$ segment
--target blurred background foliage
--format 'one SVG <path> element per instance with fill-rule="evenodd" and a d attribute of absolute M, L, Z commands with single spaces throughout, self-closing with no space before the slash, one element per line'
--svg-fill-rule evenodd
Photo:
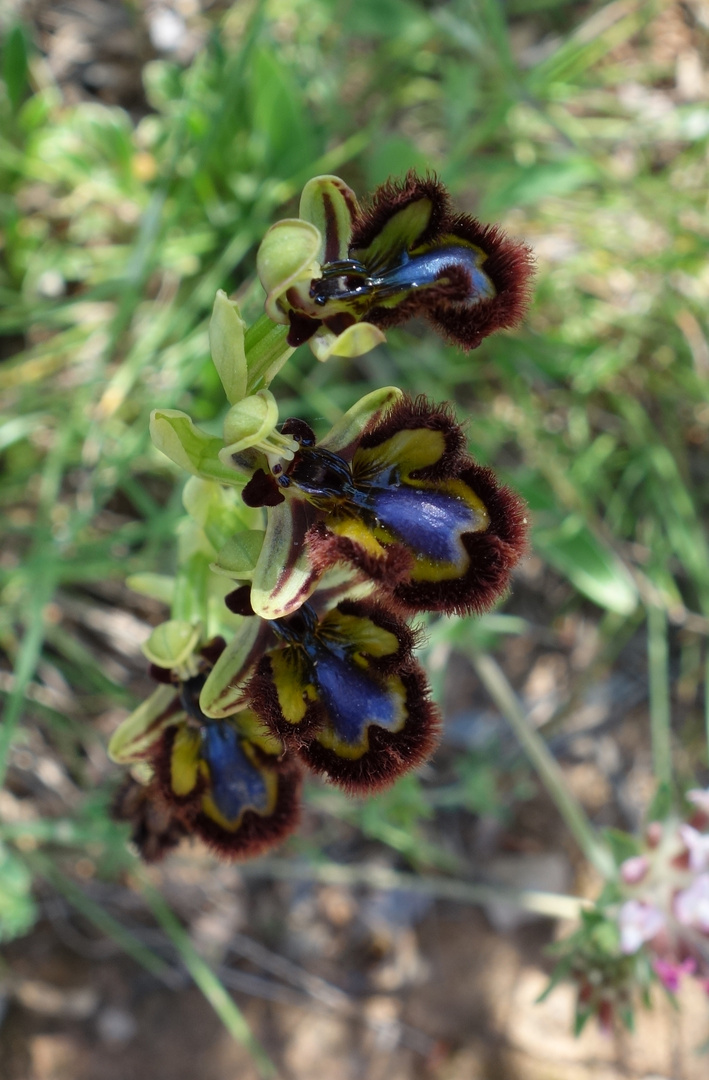
<path fill-rule="evenodd" d="M 156 406 L 183 409 L 217 432 L 226 403 L 207 350 L 207 319 L 218 287 L 238 297 L 248 320 L 258 316 L 263 300 L 253 274 L 256 245 L 271 221 L 295 213 L 300 187 L 314 173 L 339 172 L 360 194 L 411 167 L 438 172 L 462 208 L 529 241 L 538 256 L 536 299 L 524 327 L 464 356 L 413 324 L 366 357 L 320 365 L 302 348 L 274 385 L 283 416 L 299 415 L 322 430 L 372 386 L 390 383 L 456 403 L 475 453 L 526 496 L 533 516 L 532 550 L 504 614 L 429 627 L 428 665 L 459 740 L 434 774 L 408 778 L 387 794 L 361 805 L 319 788 L 312 795 L 313 822 L 288 851 L 317 863 L 344 823 L 412 869 L 470 872 L 460 854 L 441 844 L 433 823 L 450 812 L 508 818 L 533 789 L 531 778 L 483 708 L 466 703 L 449 673 L 470 672 L 473 657 L 494 652 L 524 698 L 528 667 L 513 662 L 525 640 L 563 650 L 578 626 L 587 634 L 537 724 L 559 738 L 589 687 L 606 679 L 630 640 L 646 643 L 651 661 L 641 665 L 650 722 L 658 728 L 674 712 L 676 766 L 686 780 L 706 777 L 704 679 L 709 611 L 709 553 L 705 531 L 709 426 L 709 206 L 709 12 L 703 0 L 590 0 L 283 0 L 153 6 L 136 2 L 93 6 L 82 24 L 80 4 L 15 4 L 3 12 L 0 99 L 0 420 L 2 555 L 0 771 L 9 778 L 0 806 L 0 925 L 5 938 L 26 932 L 35 917 L 31 880 L 46 879 L 149 965 L 144 945 L 104 918 L 85 884 L 135 870 L 123 831 L 106 819 L 115 777 L 105 758 L 105 739 L 145 691 L 138 645 L 164 613 L 124 589 L 126 574 L 169 567 L 181 508 L 179 476 L 148 442 L 148 414 Z"/>

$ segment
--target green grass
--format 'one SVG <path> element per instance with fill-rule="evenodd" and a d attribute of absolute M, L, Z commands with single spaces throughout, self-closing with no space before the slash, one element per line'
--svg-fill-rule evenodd
<path fill-rule="evenodd" d="M 709 497 L 705 462 L 709 431 L 706 106 L 669 94 L 674 68 L 655 55 L 658 7 L 648 2 L 580 5 L 562 0 L 459 0 L 427 6 L 405 0 L 298 0 L 236 6 L 213 26 L 207 44 L 188 68 L 155 60 L 143 71 L 150 112 L 141 119 L 95 102 L 67 105 L 39 59 L 30 28 L 7 28 L 0 91 L 0 349 L 3 553 L 0 565 L 0 646 L 5 656 L 0 776 L 35 729 L 81 791 L 89 783 L 84 748 L 105 741 L 92 725 L 98 715 L 134 704 L 126 667 L 100 666 L 106 653 L 68 612 L 67 601 L 129 602 L 119 584 L 128 574 L 164 568 L 181 510 L 177 472 L 149 446 L 147 418 L 152 407 L 182 408 L 207 426 L 217 425 L 225 402 L 207 351 L 207 320 L 217 287 L 240 295 L 247 318 L 256 319 L 263 299 L 253 277 L 255 247 L 270 222 L 293 212 L 302 183 L 317 172 L 339 171 L 360 192 L 412 166 L 437 170 L 463 206 L 529 240 L 539 256 L 536 300 L 525 327 L 465 357 L 415 328 L 394 333 L 374 355 L 319 365 L 302 349 L 273 385 L 282 409 L 324 426 L 372 386 L 390 383 L 457 403 L 476 453 L 522 492 L 533 510 L 535 554 L 565 583 L 563 611 L 592 610 L 608 658 L 647 615 L 651 709 L 658 779 L 670 779 L 668 632 L 679 627 L 683 679 L 698 686 L 703 680 L 709 624 L 709 550 L 703 528 Z M 108 877 L 126 869 L 122 830 L 105 826 L 105 806 L 88 803 L 61 824 L 72 838 L 60 844 L 50 817 L 26 850 L 11 822 L 0 830 L 14 863 L 9 934 L 30 925 L 15 910 L 33 872 L 70 876 L 66 855 L 92 843 L 102 850 Z M 339 808 L 369 836 L 410 858 L 418 823 L 432 813 L 429 796 L 408 785 L 377 814 Z M 248 1037 L 225 992 L 185 944 L 184 962 L 236 1037 Z M 497 649 L 504 631 L 493 621 L 474 641 L 461 631 L 451 646 L 478 658 Z M 179 948 L 187 939 L 155 892 L 153 912 Z M 479 782 L 496 784 L 494 761 Z M 465 784 L 459 782 L 453 798 L 465 806 Z"/>

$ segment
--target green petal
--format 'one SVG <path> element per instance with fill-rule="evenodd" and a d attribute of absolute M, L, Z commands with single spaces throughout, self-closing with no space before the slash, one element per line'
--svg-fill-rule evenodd
<path fill-rule="evenodd" d="M 244 618 L 234 637 L 218 659 L 207 679 L 200 695 L 200 707 L 207 716 L 216 719 L 223 719 L 246 707 L 243 701 L 243 685 L 263 651 L 263 636 L 268 630 L 265 624 L 254 618 Z"/>
<path fill-rule="evenodd" d="M 108 748 L 108 756 L 118 764 L 130 764 L 149 756 L 162 735 L 163 730 L 170 724 L 174 723 L 184 714 L 178 709 L 173 710 L 169 708 L 177 699 L 176 687 L 167 685 L 162 685 L 128 717 L 122 722 L 111 738 Z"/>
<path fill-rule="evenodd" d="M 403 392 L 395 387 L 385 387 L 365 395 L 348 410 L 318 445 L 334 453 L 341 454 L 355 444 L 370 421 L 380 413 L 390 408 L 403 396 Z"/>
<path fill-rule="evenodd" d="M 176 669 L 184 665 L 195 652 L 200 641 L 201 627 L 185 621 L 173 619 L 164 622 L 155 628 L 146 642 L 142 645 L 142 650 L 147 659 L 161 668 Z"/>
<path fill-rule="evenodd" d="M 243 478 L 232 468 L 225 466 L 219 459 L 219 453 L 223 446 L 222 440 L 199 429 L 187 414 L 173 409 L 153 410 L 150 420 L 150 430 L 151 438 L 156 448 L 181 467 L 193 475 L 227 484 L 237 485 L 243 482 Z"/>
<path fill-rule="evenodd" d="M 307 599 L 316 587 L 319 575 L 312 569 L 304 542 L 304 535 L 307 528 L 305 503 L 294 498 L 269 509 L 266 533 L 262 549 L 253 574 L 251 594 L 251 604 L 255 613 L 263 619 L 280 619 L 295 610 Z"/>
<path fill-rule="evenodd" d="M 223 462 L 224 456 L 235 454 L 265 441 L 273 433 L 278 422 L 278 406 L 272 393 L 266 389 L 262 389 L 256 394 L 242 400 L 228 410 L 224 423 L 224 447 L 221 458 Z"/>
<path fill-rule="evenodd" d="M 212 360 L 217 370 L 229 403 L 233 405 L 245 396 L 247 383 L 247 364 L 244 344 L 245 324 L 240 315 L 238 304 L 229 300 L 223 289 L 217 291 L 209 327 L 209 341 Z"/>
<path fill-rule="evenodd" d="M 267 294 L 264 310 L 275 323 L 288 323 L 288 316 L 279 302 L 290 287 L 299 282 L 309 280 L 320 275 L 318 256 L 322 245 L 322 238 L 318 228 L 306 221 L 295 219 L 285 219 L 271 226 L 264 237 L 257 254 L 257 272 L 262 285 Z"/>
<path fill-rule="evenodd" d="M 309 342 L 310 347 L 317 360 L 323 362 L 333 355 L 345 357 L 354 357 L 362 355 L 370 351 L 378 345 L 386 341 L 384 333 L 372 323 L 364 322 L 358 322 L 353 324 L 338 335 L 324 326 L 319 328 Z"/>
<path fill-rule="evenodd" d="M 351 257 L 363 262 L 372 275 L 396 263 L 403 252 L 412 249 L 427 226 L 431 216 L 432 204 L 428 197 L 424 197 L 409 204 L 390 218 L 368 248 L 351 252 Z"/>
<path fill-rule="evenodd" d="M 323 239 L 323 249 L 319 254 L 320 263 L 347 259 L 353 221 L 358 213 L 358 206 L 355 194 L 343 180 L 333 175 L 323 175 L 311 179 L 305 186 L 301 196 L 299 212 L 300 217 L 313 224 L 319 231 Z"/>

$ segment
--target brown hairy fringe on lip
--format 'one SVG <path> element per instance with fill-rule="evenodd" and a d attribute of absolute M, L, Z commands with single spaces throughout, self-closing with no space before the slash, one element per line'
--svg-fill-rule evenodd
<path fill-rule="evenodd" d="M 111 807 L 111 816 L 116 820 L 129 823 L 132 829 L 130 838 L 145 862 L 151 863 L 158 862 L 177 846 L 189 832 L 171 807 L 162 798 L 157 784 L 142 785 L 129 775 L 116 791 Z"/>
<path fill-rule="evenodd" d="M 403 774 L 427 760 L 438 742 L 440 726 L 438 712 L 429 697 L 430 691 L 423 670 L 414 662 L 399 674 L 406 690 L 406 704 L 408 715 L 403 729 L 399 732 L 390 732 L 373 724 L 368 727 L 369 748 L 361 757 L 353 760 L 342 758 L 313 739 L 298 752 L 308 767 L 351 794 L 371 793 L 388 786 Z"/>
<path fill-rule="evenodd" d="M 530 302 L 534 259 L 530 248 L 522 242 L 511 239 L 498 224 L 482 224 L 471 215 L 454 213 L 446 188 L 433 176 L 419 177 L 411 170 L 403 181 L 390 180 L 374 192 L 370 205 L 362 211 L 353 228 L 350 252 L 354 257 L 368 248 L 394 214 L 421 198 L 429 198 L 432 208 L 431 217 L 425 229 L 409 243 L 407 250 L 437 243 L 450 236 L 479 247 L 487 255 L 482 268 L 495 287 L 496 296 L 468 303 L 465 298 L 473 288 L 470 276 L 465 267 L 448 267 L 440 273 L 447 279 L 445 283 L 415 292 L 394 306 L 374 306 L 364 317 L 384 330 L 398 325 L 417 315 L 423 315 L 451 343 L 468 350 L 476 348 L 484 338 L 496 330 L 513 328 L 519 324 Z"/>
<path fill-rule="evenodd" d="M 481 499 L 490 514 L 490 524 L 484 532 L 463 533 L 461 540 L 470 558 L 469 568 L 460 578 L 441 581 L 417 581 L 399 582 L 392 588 L 392 596 L 404 613 L 415 613 L 423 609 L 461 615 L 480 614 L 488 610 L 507 590 L 510 573 L 525 552 L 527 545 L 526 505 L 520 497 L 508 487 L 499 486 L 493 470 L 473 463 L 459 476 Z"/>
<path fill-rule="evenodd" d="M 400 431 L 423 428 L 443 432 L 445 447 L 440 459 L 430 465 L 412 472 L 412 477 L 434 481 L 451 478 L 458 475 L 461 468 L 469 461 L 466 438 L 462 428 L 456 420 L 452 406 L 447 403 L 433 404 L 423 394 L 415 398 L 406 395 L 393 404 L 385 414 L 375 418 L 365 427 L 359 442 L 358 449 L 371 449 L 383 444 Z"/>
<path fill-rule="evenodd" d="M 361 571 L 365 579 L 369 579 L 382 584 L 405 580 L 409 576 L 413 562 L 413 554 L 403 544 L 392 544 L 385 547 L 381 556 L 371 554 L 350 538 L 333 533 L 328 529 L 326 520 L 318 522 L 309 529 L 306 538 L 309 560 L 317 576 L 338 563 L 347 563 Z"/>
<path fill-rule="evenodd" d="M 275 808 L 270 815 L 262 815 L 251 809 L 244 810 L 239 827 L 232 832 L 221 826 L 201 810 L 190 820 L 190 829 L 205 842 L 209 848 L 221 857 L 235 860 L 251 858 L 263 853 L 282 841 L 296 829 L 300 822 L 301 810 L 300 797 L 302 785 L 302 769 L 294 759 L 290 759 L 286 768 L 282 765 L 276 769 L 278 789 Z"/>
<path fill-rule="evenodd" d="M 425 198 L 431 202 L 431 214 L 426 226 L 409 246 L 414 247 L 427 243 L 440 236 L 452 214 L 450 198 L 444 185 L 432 173 L 420 178 L 412 168 L 402 180 L 391 179 L 376 189 L 372 195 L 368 205 L 361 209 L 353 224 L 350 246 L 350 253 L 360 252 L 368 248 L 392 217 L 412 203 Z"/>
<path fill-rule="evenodd" d="M 308 702 L 303 719 L 298 724 L 287 721 L 282 711 L 275 682 L 273 677 L 270 656 L 263 656 L 259 662 L 254 673 L 246 685 L 244 692 L 248 705 L 256 714 L 270 732 L 280 738 L 288 749 L 296 751 L 326 722 L 326 714 L 323 704 L 317 700 Z"/>

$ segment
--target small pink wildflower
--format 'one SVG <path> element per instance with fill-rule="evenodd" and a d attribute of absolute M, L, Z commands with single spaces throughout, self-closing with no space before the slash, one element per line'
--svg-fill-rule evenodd
<path fill-rule="evenodd" d="M 695 806 L 709 818 L 709 789 L 692 789 L 686 793 L 687 800 Z"/>
<path fill-rule="evenodd" d="M 700 873 L 709 869 L 709 834 L 704 834 L 687 824 L 681 824 L 678 831 L 689 853 L 689 866 L 695 872 Z"/>
<path fill-rule="evenodd" d="M 644 943 L 649 941 L 657 935 L 665 926 L 665 918 L 662 912 L 652 905 L 636 900 L 629 900 L 622 905 L 618 917 L 622 952 L 626 954 L 635 953 Z"/>
<path fill-rule="evenodd" d="M 697 969 L 696 961 L 691 957 L 687 957 L 683 962 L 677 962 L 655 958 L 652 963 L 653 969 L 667 990 L 674 994 L 678 992 L 682 975 L 692 975 Z"/>
<path fill-rule="evenodd" d="M 663 827 L 662 822 L 654 821 L 647 826 L 646 833 L 646 839 L 648 846 L 652 849 L 658 847 L 662 839 L 663 831 Z"/>
<path fill-rule="evenodd" d="M 677 920 L 684 925 L 697 929 L 704 933 L 709 933 L 709 874 L 705 873 L 698 876 L 688 888 L 677 893 L 674 900 L 674 909 Z"/>
<path fill-rule="evenodd" d="M 643 855 L 638 855 L 627 859 L 620 865 L 620 874 L 623 881 L 629 885 L 634 885 L 640 882 L 644 878 L 648 871 L 650 863 L 648 857 Z"/>

